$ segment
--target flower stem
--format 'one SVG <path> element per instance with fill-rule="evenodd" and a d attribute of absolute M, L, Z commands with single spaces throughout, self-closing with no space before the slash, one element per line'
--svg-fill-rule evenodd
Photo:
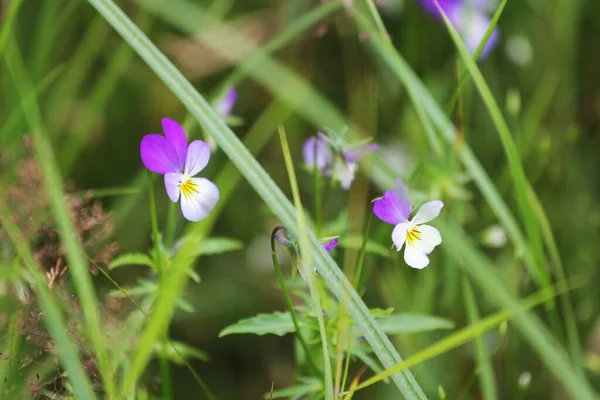
<path fill-rule="evenodd" d="M 159 283 L 158 288 L 161 290 L 165 275 L 165 264 L 163 263 L 162 248 L 157 218 L 153 182 L 154 178 L 148 171 L 148 184 L 150 213 L 155 260 L 157 265 L 157 269 L 159 273 Z M 167 357 L 166 350 L 160 357 L 160 366 L 162 378 L 162 397 L 167 400 L 172 398 L 171 379 L 168 357 Z M 168 324 L 162 337 L 163 343 L 163 348 L 167 349 L 169 344 L 168 337 Z"/>
<path fill-rule="evenodd" d="M 358 291 L 361 278 L 364 261 L 366 253 L 366 247 L 368 242 L 368 238 L 369 234 L 371 221 L 372 219 L 373 213 L 369 213 L 369 216 L 365 228 L 363 236 L 363 240 L 360 251 L 358 256 L 357 261 L 356 269 L 354 273 L 353 283 L 354 289 Z"/>
<path fill-rule="evenodd" d="M 309 368 L 315 375 L 319 375 L 318 369 L 312 358 L 310 350 L 301 332 L 297 318 L 284 278 L 277 256 L 275 246 L 275 235 L 278 230 L 285 229 L 281 226 L 277 226 L 273 231 L 271 237 L 271 250 L 273 263 L 278 280 L 278 282 L 282 289 L 287 307 L 290 313 L 295 330 L 299 341 L 306 355 Z"/>
<path fill-rule="evenodd" d="M 313 169 L 314 209 L 315 232 L 318 238 L 321 234 L 321 211 L 322 207 L 321 194 L 321 177 L 320 172 L 318 168 L 317 163 L 318 140 L 314 140 L 314 156 Z"/>

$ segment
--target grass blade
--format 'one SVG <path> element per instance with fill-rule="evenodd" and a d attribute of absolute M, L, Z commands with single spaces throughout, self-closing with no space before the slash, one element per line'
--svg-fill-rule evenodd
<path fill-rule="evenodd" d="M 529 271 L 542 287 L 549 285 L 550 281 L 549 273 L 545 267 L 543 250 L 540 232 L 528 195 L 528 185 L 527 180 L 517 147 L 512 137 L 507 124 L 483 76 L 469 54 L 468 50 L 460 37 L 446 16 L 443 10 L 437 5 L 443 19 L 463 61 L 477 88 L 499 134 L 508 162 L 512 177 L 515 183 L 515 192 L 521 215 L 524 223 L 529 245 L 535 261 L 536 269 L 531 268 Z"/>
<path fill-rule="evenodd" d="M 499 305 L 507 308 L 514 316 L 515 322 L 524 338 L 537 352 L 540 358 L 554 374 L 558 380 L 562 382 L 567 390 L 577 399 L 592 399 L 597 398 L 592 388 L 565 354 L 563 349 L 556 341 L 537 316 L 525 311 L 504 286 L 501 279 L 490 262 L 466 239 L 466 234 L 460 229 L 440 221 L 437 225 L 444 238 L 445 246 L 452 251 L 448 252 L 456 262 L 461 263 L 472 278 L 488 296 L 490 300 Z"/>
<path fill-rule="evenodd" d="M 40 169 L 43 173 L 44 187 L 49 198 L 51 207 L 58 226 L 58 232 L 65 250 L 70 273 L 81 303 L 82 310 L 87 323 L 87 331 L 98 359 L 98 368 L 101 375 L 104 379 L 104 387 L 109 398 L 115 398 L 114 384 L 110 378 L 110 365 L 98 314 L 98 304 L 83 250 L 79 242 L 70 211 L 66 202 L 61 178 L 46 131 L 43 125 L 40 109 L 35 97 L 35 91 L 32 84 L 21 56 L 12 39 L 10 45 L 10 57 L 7 57 L 7 64 L 18 91 L 23 109 L 33 137 L 35 155 Z"/>
<path fill-rule="evenodd" d="M 324 375 L 325 387 L 325 396 L 326 400 L 332 400 L 334 396 L 331 363 L 331 357 L 329 352 L 327 335 L 319 291 L 313 270 L 313 263 L 311 251 L 308 241 L 306 221 L 300 195 L 293 163 L 285 132 L 280 125 L 279 133 L 281 144 L 293 196 L 294 204 L 296 209 L 299 243 L 301 252 L 303 259 L 300 264 L 300 269 L 304 271 L 304 276 L 306 277 L 318 322 L 323 354 Z"/>
<path fill-rule="evenodd" d="M 498 327 L 502 323 L 515 317 L 511 310 L 501 310 L 440 340 L 414 355 L 406 359 L 403 363 L 399 364 L 372 377 L 357 386 L 355 390 L 360 390 L 372 385 L 385 379 L 395 372 L 414 366 L 445 353 L 464 344 L 476 339 L 486 332 Z M 580 284 L 566 284 L 563 282 L 555 287 L 545 288 L 523 300 L 521 303 L 522 310 L 529 309 L 544 303 L 558 295 L 565 293 L 574 288 L 582 285 Z"/>
<path fill-rule="evenodd" d="M 497 393 L 496 384 L 493 367 L 489 352 L 484 341 L 483 335 L 474 338 L 475 344 L 476 357 L 479 370 L 477 374 L 479 379 L 484 400 L 497 400 Z M 472 325 L 477 323 L 480 319 L 476 301 L 471 284 L 465 276 L 463 279 L 463 290 L 469 322 Z"/>

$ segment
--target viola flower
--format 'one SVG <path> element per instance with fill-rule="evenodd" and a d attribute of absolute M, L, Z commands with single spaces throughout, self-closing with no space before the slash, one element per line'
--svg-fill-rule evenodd
<path fill-rule="evenodd" d="M 493 1 L 487 0 L 437 0 L 437 2 L 459 34 L 472 54 L 476 51 L 486 32 L 491 22 L 487 14 L 493 6 Z M 494 28 L 480 56 L 480 60 L 484 58 L 492 51 L 499 41 L 499 32 L 497 28 Z M 436 0 L 419 0 L 422 8 L 437 19 L 442 21 L 442 17 L 436 4 Z"/>
<path fill-rule="evenodd" d="M 432 252 L 434 248 L 442 242 L 441 235 L 436 228 L 424 224 L 432 220 L 439 215 L 444 205 L 442 201 L 436 200 L 428 202 L 422 205 L 411 221 L 407 220 L 410 216 L 412 209 L 408 196 L 408 189 L 400 179 L 396 179 L 396 189 L 390 189 L 380 198 L 374 201 L 373 213 L 381 220 L 395 226 L 391 239 L 399 252 L 406 241 L 406 246 L 404 254 L 405 261 L 411 268 L 422 269 L 429 264 L 428 254 Z"/>
<path fill-rule="evenodd" d="M 210 214 L 219 199 L 219 191 L 215 184 L 205 178 L 199 178 L 193 177 L 206 167 L 210 158 L 210 152 L 208 144 L 200 140 L 193 141 L 188 145 L 184 130 L 178 123 L 168 118 L 163 118 L 162 125 L 165 136 L 150 134 L 143 137 L 140 147 L 141 158 L 144 165 L 151 171 L 163 175 L 167 194 L 172 201 L 177 202 L 181 196 L 181 207 L 184 217 L 191 221 L 200 221 Z"/>
<path fill-rule="evenodd" d="M 226 119 L 230 116 L 234 106 L 237 100 L 238 96 L 236 89 L 233 87 L 229 87 L 226 92 L 224 96 L 215 104 L 215 108 L 217 112 L 222 118 Z"/>
<path fill-rule="evenodd" d="M 356 170 L 358 169 L 358 161 L 365 156 L 378 148 L 378 144 L 369 144 L 367 143 L 346 151 L 338 150 L 335 145 L 327 136 L 320 132 L 315 136 L 310 137 L 303 145 L 303 158 L 308 168 L 312 171 L 315 167 L 324 176 L 339 182 L 344 190 L 348 190 L 355 177 Z"/>

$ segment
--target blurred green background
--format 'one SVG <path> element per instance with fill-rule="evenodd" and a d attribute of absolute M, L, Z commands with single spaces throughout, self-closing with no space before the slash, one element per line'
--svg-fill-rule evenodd
<path fill-rule="evenodd" d="M 279 42 L 270 54 L 338 108 L 346 118 L 381 145 L 373 157 L 406 182 L 418 201 L 441 198 L 446 204 L 444 217 L 462 226 L 467 236 L 492 260 L 504 286 L 518 299 L 539 289 L 490 207 L 456 156 L 457 145 L 443 144 L 441 153 L 432 148 L 407 91 L 371 45 L 372 39 L 356 22 L 350 9 L 314 0 L 124 1 L 116 2 L 209 101 L 216 103 L 224 88 L 233 83 L 239 94 L 231 129 L 242 139 L 250 137 L 257 160 L 291 199 L 291 193 L 276 126 L 284 123 L 306 209 L 312 213 L 313 182 L 309 170 L 301 168 L 303 141 L 322 128 L 285 101 L 286 80 L 275 80 L 270 88 L 250 73 L 231 78 L 238 64 L 251 58 L 255 50 L 230 42 L 222 24 L 193 17 L 210 14 L 258 48 Z M 33 156 L 27 141 L 32 128 L 21 103 L 18 81 L 25 75 L 33 83 L 44 126 L 68 192 L 88 195 L 108 213 L 112 231 L 101 241 L 116 244 L 108 258 L 131 252 L 147 252 L 153 245 L 145 170 L 139 157 L 139 143 L 144 134 L 161 132 L 161 118 L 170 117 L 185 125 L 188 136 L 206 139 L 208 133 L 191 118 L 182 104 L 91 5 L 76 0 L 13 1 L 1 1 L 0 52 L 0 159 L 2 194 L 13 215 L 18 204 L 11 191 L 18 187 L 33 196 L 43 196 L 40 181 L 29 182 L 24 162 Z M 570 293 L 580 346 L 581 373 L 597 390 L 600 384 L 599 266 L 600 254 L 600 156 L 600 76 L 599 72 L 600 2 L 591 0 L 508 0 L 497 26 L 501 37 L 491 54 L 477 63 L 507 122 L 525 172 L 546 213 L 567 277 L 577 277 L 585 282 Z M 294 383 L 295 359 L 293 336 L 217 335 L 226 326 L 259 313 L 286 309 L 270 258 L 269 234 L 279 222 L 245 180 L 233 173 L 227 180 L 234 186 L 214 221 L 204 227 L 211 236 L 238 239 L 243 245 L 238 250 L 199 258 L 194 267 L 202 282 L 188 282 L 184 294 L 193 311 L 177 310 L 170 326 L 170 338 L 204 351 L 209 359 L 190 362 L 218 399 L 257 399 L 269 392 L 272 381 L 278 390 Z M 390 249 L 391 227 L 373 218 L 369 239 L 383 248 L 383 254 L 368 252 L 364 263 L 369 277 L 363 298 L 370 307 L 393 308 L 398 312 L 439 316 L 453 322 L 455 331 L 472 323 L 465 297 L 465 275 L 443 245 L 432 254 L 430 266 L 421 271 L 408 268 L 400 254 Z M 464 68 L 445 26 L 423 10 L 417 0 L 383 0 L 376 5 L 393 44 L 446 112 Z M 510 322 L 506 331 L 495 329 L 480 337 L 489 354 L 497 398 L 571 398 Z M 447 112 L 519 222 L 523 225 L 505 152 L 493 122 L 471 80 L 467 78 L 458 102 L 459 112 Z M 328 188 L 322 236 L 341 236 L 341 244 L 332 254 L 341 267 L 355 262 L 359 245 L 351 245 L 351 237 L 361 236 L 374 199 L 384 193 L 368 163 L 362 167 L 349 193 L 337 187 Z M 440 398 L 440 386 L 449 399 L 484 399 L 479 378 L 478 350 L 470 342 L 410 369 L 429 398 Z M 452 332 L 443 330 L 390 337 L 405 359 Z M 176 238 L 191 226 L 170 203 L 159 179 L 155 179 L 158 226 L 165 231 L 170 211 L 174 214 Z M 202 392 L 185 366 L 171 364 L 173 399 L 203 398 Z M 535 312 L 566 348 L 563 305 L 554 304 L 555 309 L 538 307 Z M 118 268 L 110 275 L 125 288 L 152 274 L 143 267 Z M 160 393 L 160 362 L 153 358 L 141 379 L 153 399 Z M 393 384 L 380 384 L 355 394 L 356 399 L 402 398 Z M 217 148 L 202 175 L 212 180 L 228 165 L 228 157 Z M 474 290 L 479 315 L 486 316 L 499 309 L 488 293 L 475 285 Z M 52 226 L 52 214 L 45 203 L 24 211 L 26 218 Z M 2 286 L 3 305 L 0 317 L 10 320 L 13 291 L 8 284 Z M 289 32 L 302 17 L 318 8 L 323 14 L 300 32 Z M 92 279 L 100 294 L 116 289 L 113 284 L 99 273 Z M 4 266 L 15 262 L 9 239 L 2 236 Z M 33 249 L 39 249 L 48 238 L 33 232 L 28 238 Z M 545 252 L 543 260 L 554 282 L 554 266 Z M 351 378 L 363 366 L 358 362 L 351 367 Z M 7 341 L 8 325 L 0 325 Z M 23 341 L 20 352 L 30 351 Z M 186 12 L 191 4 L 198 14 Z M 20 396 L 35 396 L 25 389 Z"/>

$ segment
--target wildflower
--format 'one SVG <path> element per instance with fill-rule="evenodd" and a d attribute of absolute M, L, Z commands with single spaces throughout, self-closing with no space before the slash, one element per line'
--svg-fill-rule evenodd
<path fill-rule="evenodd" d="M 424 224 L 438 216 L 444 204 L 438 200 L 431 201 L 422 205 L 412 220 L 408 220 L 412 210 L 409 200 L 407 188 L 400 179 L 396 179 L 396 189 L 390 189 L 380 198 L 374 201 L 373 213 L 381 220 L 395 226 L 391 239 L 399 252 L 406 241 L 406 247 L 403 258 L 411 268 L 422 269 L 429 264 L 428 254 L 432 252 L 434 248 L 442 242 L 441 235 L 436 228 Z"/>
<path fill-rule="evenodd" d="M 486 32 L 489 26 L 491 21 L 487 14 L 494 2 L 489 0 L 419 0 L 422 7 L 430 14 L 441 21 L 442 17 L 437 5 L 441 8 L 464 41 L 468 49 L 472 54 L 476 51 Z M 497 28 L 494 28 L 480 56 L 481 59 L 486 57 L 496 46 L 499 39 L 499 32 Z"/>
<path fill-rule="evenodd" d="M 356 170 L 358 169 L 358 161 L 368 154 L 377 149 L 379 145 L 366 143 L 348 150 L 339 150 L 335 144 L 323 133 L 318 132 L 317 136 L 310 137 L 304 144 L 303 149 L 303 157 L 306 164 L 310 170 L 315 168 L 324 176 L 339 182 L 344 190 L 348 190 L 355 177 Z"/>
<path fill-rule="evenodd" d="M 184 130 L 178 123 L 168 118 L 163 118 L 162 125 L 165 136 L 151 134 L 144 136 L 141 143 L 140 152 L 143 164 L 151 171 L 163 175 L 167 194 L 172 202 L 177 202 L 181 196 L 181 206 L 184 217 L 191 221 L 198 221 L 208 216 L 216 204 L 219 198 L 219 191 L 215 184 L 207 179 L 193 177 L 206 167 L 210 157 L 209 146 L 204 141 L 198 140 L 193 141 L 188 145 Z"/>
<path fill-rule="evenodd" d="M 226 92 L 224 96 L 215 104 L 215 108 L 217 112 L 222 118 L 227 119 L 231 114 L 233 108 L 237 100 L 238 96 L 236 89 L 232 87 L 229 87 Z"/>

